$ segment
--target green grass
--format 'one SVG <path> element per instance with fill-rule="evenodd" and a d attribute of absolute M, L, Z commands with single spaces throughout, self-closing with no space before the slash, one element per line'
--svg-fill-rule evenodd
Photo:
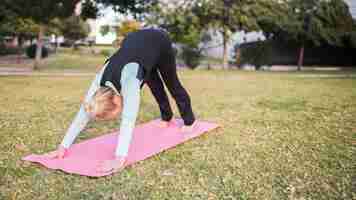
<path fill-rule="evenodd" d="M 111 47 L 107 47 L 93 47 L 93 51 L 97 53 L 93 53 L 88 47 L 82 47 L 78 50 L 74 51 L 70 48 L 60 48 L 57 54 L 51 54 L 49 58 L 44 59 L 43 65 L 40 69 L 40 71 L 47 72 L 62 72 L 63 70 L 70 71 L 80 71 L 89 72 L 95 70 L 95 67 L 102 66 L 105 61 L 107 57 L 101 52 L 106 51 L 113 53 L 115 49 Z M 220 59 L 205 57 L 202 60 L 202 65 L 206 66 L 209 62 L 211 65 L 218 65 L 223 62 Z M 178 63 L 184 63 L 180 58 L 176 58 Z"/>
<path fill-rule="evenodd" d="M 99 52 L 104 49 L 96 47 L 94 48 L 97 53 L 90 53 L 90 49 L 82 47 L 80 50 L 74 51 L 70 48 L 61 48 L 57 54 L 52 54 L 49 58 L 45 59 L 43 64 L 40 69 L 40 71 L 51 72 L 58 71 L 60 72 L 64 70 L 66 71 L 87 72 L 95 71 L 96 68 L 102 66 L 107 58 Z M 110 50 L 108 47 L 104 50 Z"/>
<path fill-rule="evenodd" d="M 191 71 L 185 70 L 180 72 L 181 79 L 191 95 L 195 112 L 199 119 L 214 121 L 220 124 L 222 128 L 138 163 L 112 176 L 94 179 L 47 169 L 20 161 L 21 157 L 30 153 L 43 153 L 56 148 L 79 107 L 79 100 L 85 93 L 92 77 L 0 77 L 0 91 L 2 95 L 0 99 L 0 199 L 240 199 L 326 199 L 356 199 L 355 181 L 356 101 L 356 79 L 351 77 L 300 77 L 305 73 L 278 73 L 227 71 Z M 149 121 L 159 116 L 158 107 L 146 87 L 144 90 L 138 123 Z M 89 129 L 80 135 L 79 141 L 99 135 L 118 126 L 115 122 L 89 123 Z"/>

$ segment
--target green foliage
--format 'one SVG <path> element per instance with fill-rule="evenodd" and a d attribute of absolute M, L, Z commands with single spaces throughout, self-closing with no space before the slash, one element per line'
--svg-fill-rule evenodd
<path fill-rule="evenodd" d="M 62 31 L 64 30 L 62 30 L 63 24 L 63 20 L 65 19 L 56 18 L 54 19 L 48 24 L 46 28 L 46 32 L 48 35 L 53 34 L 57 36 L 63 35 Z"/>
<path fill-rule="evenodd" d="M 269 65 L 270 59 L 272 41 L 258 41 L 260 42 L 255 42 L 245 48 L 241 49 L 241 55 L 240 59 L 241 59 L 240 63 L 241 65 L 246 64 L 251 64 L 255 66 L 257 71 L 258 70 L 260 69 L 262 65 Z"/>
<path fill-rule="evenodd" d="M 147 16 L 145 20 L 149 24 L 158 25 L 166 29 L 169 33 L 173 41 L 186 45 L 192 48 L 198 48 L 200 42 L 201 42 L 204 32 L 204 28 L 201 23 L 199 18 L 192 12 L 191 7 L 192 5 L 187 1 L 181 5 L 169 6 L 173 2 L 169 2 L 166 4 L 162 3 L 155 6 L 150 9 L 150 13 Z"/>
<path fill-rule="evenodd" d="M 52 1 L 44 0 L 29 1 L 27 0 L 4 0 L 5 5 L 7 9 L 15 13 L 20 17 L 32 19 L 36 24 L 49 24 L 51 20 L 58 17 L 61 18 L 65 18 L 73 14 L 74 9 L 75 9 L 77 4 L 81 0 L 50 0 Z"/>
<path fill-rule="evenodd" d="M 34 57 L 35 59 L 37 46 L 36 44 L 33 44 L 26 48 L 26 54 L 28 57 L 33 59 Z M 42 47 L 42 58 L 44 58 L 48 57 L 49 52 L 47 48 L 46 47 Z"/>
<path fill-rule="evenodd" d="M 189 68 L 194 69 L 200 64 L 202 57 L 201 53 L 202 49 L 201 42 L 209 41 L 210 38 L 207 35 L 201 23 L 199 18 L 191 11 L 191 7 L 188 5 L 181 5 L 179 8 L 179 12 L 176 12 L 175 9 L 170 9 L 164 4 L 151 8 L 155 10 L 151 10 L 151 14 L 147 20 L 150 24 L 161 24 L 169 33 L 171 37 L 174 41 L 178 43 L 183 44 L 182 51 L 180 55 L 185 63 Z"/>
<path fill-rule="evenodd" d="M 345 38 L 352 30 L 353 23 L 352 18 L 346 3 L 342 0 L 332 0 L 328 1 L 316 0 L 293 0 L 287 1 L 281 4 L 275 3 L 274 7 L 278 8 L 277 14 L 261 17 L 258 21 L 258 23 L 262 29 L 266 34 L 267 37 L 272 37 L 284 40 L 285 41 L 293 41 L 301 44 L 304 43 L 310 43 L 315 45 L 326 44 L 338 46 L 345 46 Z"/>
<path fill-rule="evenodd" d="M 233 31 L 240 30 L 252 31 L 258 29 L 258 25 L 256 21 L 256 15 L 261 13 L 262 8 L 264 12 L 268 11 L 264 7 L 267 1 L 262 0 L 257 2 L 256 1 L 244 0 L 237 1 L 229 0 L 201 0 L 196 3 L 192 9 L 193 13 L 200 18 L 202 25 L 216 29 L 229 37 Z"/>
<path fill-rule="evenodd" d="M 82 15 L 85 18 L 94 18 L 97 16 L 98 12 L 98 7 L 103 6 L 108 6 L 112 7 L 115 11 L 120 13 L 123 14 L 129 14 L 133 15 L 137 19 L 142 17 L 142 16 L 151 6 L 155 5 L 158 1 L 159 0 L 127 0 L 123 1 L 117 0 L 85 0 L 83 4 L 81 5 L 83 6 Z"/>
<path fill-rule="evenodd" d="M 43 36 L 45 35 L 45 29 L 54 19 L 59 18 L 63 19 L 68 17 L 72 15 L 76 7 L 80 0 L 50 0 L 52 1 L 44 0 L 29 1 L 27 0 L 3 0 L 3 4 L 6 9 L 15 14 L 17 18 L 31 19 L 33 22 L 39 26 L 38 37 L 38 43 L 37 41 L 38 48 L 36 48 L 38 52 L 37 55 L 41 55 L 38 53 L 41 52 Z M 36 69 L 40 66 L 41 56 L 36 58 L 34 65 L 34 69 Z"/>
<path fill-rule="evenodd" d="M 17 14 L 10 10 L 3 4 L 1 4 L 0 7 L 0 39 L 2 35 L 3 36 L 15 36 L 19 37 L 20 40 L 25 39 L 30 39 L 35 37 L 39 29 L 38 25 L 30 18 L 26 18 L 18 16 Z"/>
<path fill-rule="evenodd" d="M 72 16 L 68 18 L 63 20 L 62 21 L 60 28 L 61 32 L 63 35 L 70 43 L 74 44 L 75 41 L 86 38 L 88 35 L 90 31 L 90 26 L 79 17 L 77 16 Z"/>
<path fill-rule="evenodd" d="M 122 22 L 117 31 L 117 35 L 122 38 L 124 38 L 131 32 L 133 32 L 138 30 L 141 28 L 141 24 L 138 21 L 134 20 L 126 20 Z"/>
<path fill-rule="evenodd" d="M 182 49 L 182 54 L 181 56 L 184 62 L 190 69 L 194 69 L 198 67 L 202 59 L 202 57 L 201 53 L 199 49 L 188 46 L 183 46 Z"/>
<path fill-rule="evenodd" d="M 193 48 L 197 48 L 201 40 L 203 29 L 204 28 L 199 25 L 199 19 L 195 16 L 192 14 L 186 13 L 182 15 L 181 15 L 177 13 L 179 15 L 172 16 L 172 22 L 169 26 L 168 31 L 173 35 L 173 39 L 174 39 L 179 42 L 189 46 Z"/>
<path fill-rule="evenodd" d="M 91 0 L 85 0 L 81 2 L 83 3 L 82 4 L 81 17 L 84 19 L 92 18 L 93 19 L 97 18 L 99 11 L 99 9 L 95 1 Z"/>
<path fill-rule="evenodd" d="M 268 0 L 257 1 L 243 0 L 238 1 L 228 0 L 199 0 L 197 1 L 183 1 L 183 3 L 171 2 L 158 6 L 151 10 L 148 21 L 152 23 L 161 25 L 169 31 L 175 41 L 182 43 L 193 48 L 201 48 L 200 44 L 204 41 L 204 36 L 206 32 L 211 30 L 219 32 L 223 37 L 223 45 L 225 49 L 224 54 L 224 64 L 227 64 L 227 54 L 228 44 L 232 33 L 238 30 L 243 30 L 250 31 L 258 29 L 257 16 L 266 15 L 266 12 L 272 12 L 272 8 L 268 7 L 270 5 Z M 171 6 L 170 7 L 170 3 L 175 5 Z"/>

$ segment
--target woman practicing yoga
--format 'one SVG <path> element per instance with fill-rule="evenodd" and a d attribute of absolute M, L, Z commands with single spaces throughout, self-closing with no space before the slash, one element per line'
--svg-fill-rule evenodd
<path fill-rule="evenodd" d="M 168 127 L 173 117 L 173 113 L 166 93 L 164 89 L 164 83 L 173 97 L 178 107 L 181 116 L 184 122 L 182 129 L 182 133 L 192 131 L 195 123 L 195 118 L 192 110 L 190 97 L 181 84 L 177 76 L 175 55 L 172 47 L 172 43 L 167 35 L 164 31 L 156 29 L 143 29 L 129 34 L 122 43 L 121 48 L 108 59 L 104 66 L 96 76 L 88 91 L 77 115 L 68 129 L 62 142 L 56 151 L 48 155 L 50 158 L 62 158 L 66 156 L 66 152 L 75 139 L 84 128 L 90 119 L 103 120 L 117 119 L 121 112 L 120 132 L 116 149 L 112 160 L 107 160 L 101 163 L 96 169 L 101 172 L 119 171 L 124 167 L 130 144 L 135 123 L 139 109 L 140 99 L 140 90 L 146 82 L 159 106 L 161 114 L 160 128 Z"/>

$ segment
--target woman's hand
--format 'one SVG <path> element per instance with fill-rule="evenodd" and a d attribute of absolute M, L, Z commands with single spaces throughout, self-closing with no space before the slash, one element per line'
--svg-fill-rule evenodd
<path fill-rule="evenodd" d="M 66 157 L 68 149 L 60 145 L 57 149 L 56 151 L 46 154 L 47 157 L 51 159 L 64 159 L 62 158 Z"/>
<path fill-rule="evenodd" d="M 120 156 L 119 156 L 112 160 L 106 160 L 100 163 L 97 167 L 97 172 L 104 173 L 113 172 L 117 172 L 122 170 L 123 168 L 124 170 L 124 165 L 126 161 L 126 157 Z"/>

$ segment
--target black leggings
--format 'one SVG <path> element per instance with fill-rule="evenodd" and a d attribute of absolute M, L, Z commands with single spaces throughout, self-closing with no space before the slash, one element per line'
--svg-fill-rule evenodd
<path fill-rule="evenodd" d="M 149 78 L 146 82 L 150 89 L 155 99 L 159 105 L 162 120 L 167 121 L 172 120 L 173 114 L 169 101 L 168 97 L 164 89 L 163 81 L 164 82 L 171 95 L 172 95 L 178 107 L 180 114 L 183 119 L 185 125 L 192 125 L 195 120 L 194 112 L 193 114 L 190 97 L 187 92 L 180 82 L 177 74 L 176 61 L 173 49 L 171 47 L 162 60 L 163 62 L 157 64 L 157 65 L 152 71 Z M 161 76 L 160 78 L 159 73 Z"/>

